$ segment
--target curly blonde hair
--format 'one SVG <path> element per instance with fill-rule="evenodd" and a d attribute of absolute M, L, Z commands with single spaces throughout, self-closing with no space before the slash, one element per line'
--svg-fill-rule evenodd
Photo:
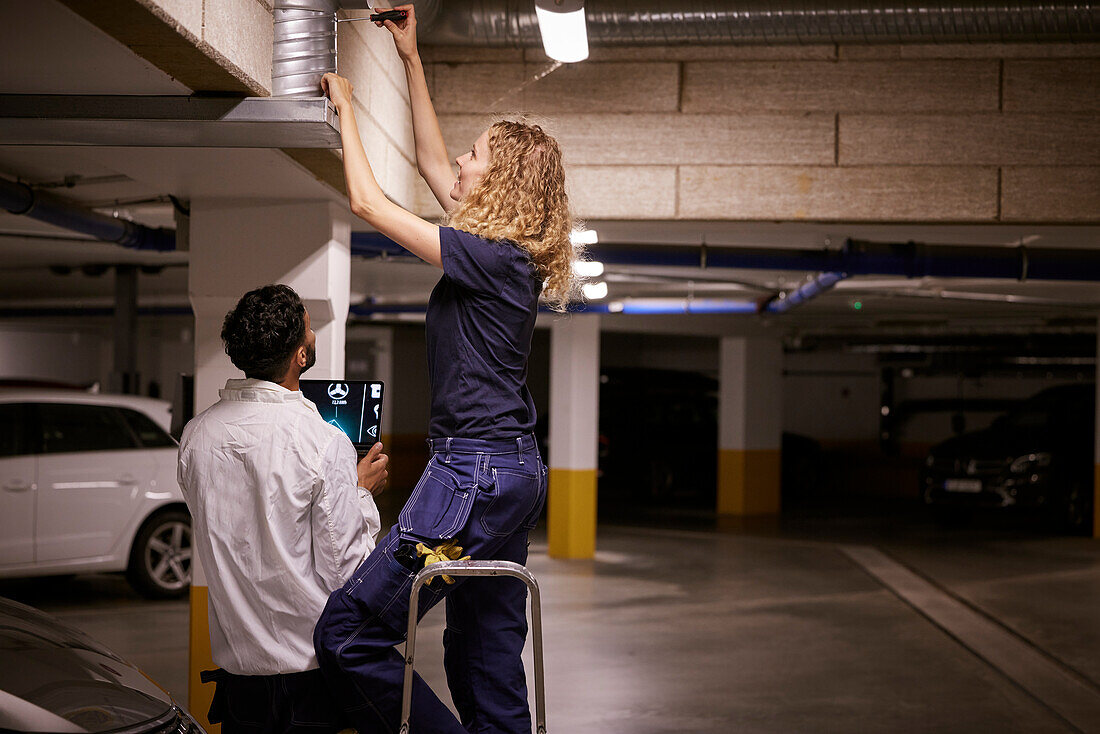
<path fill-rule="evenodd" d="M 579 255 L 569 239 L 574 225 L 566 191 L 562 153 L 557 141 L 538 125 L 512 120 L 501 120 L 490 125 L 488 137 L 489 163 L 479 182 L 458 204 L 448 217 L 449 226 L 486 238 L 512 241 L 528 253 L 545 285 L 543 296 L 552 309 L 563 311 L 575 294 L 578 285 L 572 266 Z"/>

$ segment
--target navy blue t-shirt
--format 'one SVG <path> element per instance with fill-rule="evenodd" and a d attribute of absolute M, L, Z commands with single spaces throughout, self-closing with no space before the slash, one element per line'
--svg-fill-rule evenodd
<path fill-rule="evenodd" d="M 444 226 L 440 230 L 443 275 L 430 296 L 426 318 L 426 330 L 431 399 L 429 434 L 432 438 L 458 437 L 482 439 L 512 438 L 532 431 L 536 421 L 535 406 L 526 385 L 528 359 L 542 283 L 527 253 L 511 242 L 489 240 Z"/>

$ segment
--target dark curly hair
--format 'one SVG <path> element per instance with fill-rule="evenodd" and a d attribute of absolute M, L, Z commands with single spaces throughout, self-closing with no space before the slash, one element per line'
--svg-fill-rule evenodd
<path fill-rule="evenodd" d="M 232 310 L 226 315 L 221 333 L 226 352 L 234 365 L 245 373 L 246 377 L 276 382 L 286 375 L 293 354 L 305 339 L 305 308 L 298 294 L 291 287 L 281 284 L 270 284 L 246 293 Z"/>

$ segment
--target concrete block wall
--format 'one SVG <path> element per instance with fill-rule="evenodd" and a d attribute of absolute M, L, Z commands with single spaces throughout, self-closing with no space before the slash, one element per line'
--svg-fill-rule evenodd
<path fill-rule="evenodd" d="M 805 220 L 987 222 L 1097 222 L 1100 215 L 1100 44 L 967 45 L 595 48 L 589 61 L 556 69 L 535 82 L 533 78 L 551 68 L 541 50 L 424 48 L 431 88 L 450 152 L 459 155 L 498 113 L 529 112 L 555 132 L 566 154 L 576 213 L 583 218 L 630 219 Z M 427 216 L 440 211 L 422 187 L 417 206 Z"/>
<path fill-rule="evenodd" d="M 338 30 L 338 73 L 347 76 L 353 85 L 357 119 L 368 159 L 381 186 L 394 201 L 408 208 L 415 207 L 417 176 L 409 100 L 403 67 L 397 55 L 389 32 L 368 22 L 341 23 Z"/>

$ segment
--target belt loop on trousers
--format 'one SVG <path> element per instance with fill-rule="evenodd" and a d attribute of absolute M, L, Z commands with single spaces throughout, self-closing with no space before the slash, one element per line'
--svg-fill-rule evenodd
<path fill-rule="evenodd" d="M 522 436 L 516 438 L 518 459 L 518 463 L 521 465 L 524 465 L 523 454 Z"/>
<path fill-rule="evenodd" d="M 451 461 L 451 442 L 452 440 L 449 436 L 446 440 L 445 449 L 445 464 L 449 464 Z"/>

